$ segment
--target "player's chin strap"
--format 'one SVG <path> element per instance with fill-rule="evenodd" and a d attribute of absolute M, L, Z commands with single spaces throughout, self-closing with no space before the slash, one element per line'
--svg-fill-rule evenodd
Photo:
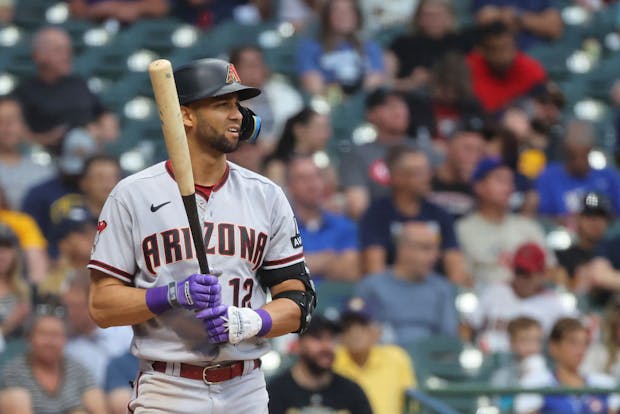
<path fill-rule="evenodd" d="M 262 123 L 261 118 L 255 114 L 252 110 L 237 103 L 237 106 L 243 117 L 240 131 L 240 135 L 239 139 L 251 143 L 255 142 L 260 132 Z"/>
<path fill-rule="evenodd" d="M 303 271 L 295 275 L 288 277 L 288 279 L 296 279 L 301 281 L 304 285 L 306 291 L 296 290 L 288 290 L 279 293 L 271 298 L 274 300 L 284 298 L 291 300 L 297 304 L 301 311 L 300 326 L 296 333 L 302 333 L 306 330 L 317 303 L 317 298 L 313 283 L 310 277 L 307 267 L 302 263 Z"/>

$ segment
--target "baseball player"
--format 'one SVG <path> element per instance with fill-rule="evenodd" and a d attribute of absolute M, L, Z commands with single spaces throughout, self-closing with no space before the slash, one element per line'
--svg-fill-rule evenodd
<path fill-rule="evenodd" d="M 213 275 L 200 274 L 196 256 L 205 252 L 195 252 L 186 215 L 170 163 L 162 162 L 124 179 L 112 191 L 101 213 L 90 263 L 92 285 L 90 301 L 90 313 L 99 326 L 134 325 L 132 352 L 140 359 L 140 370 L 128 408 L 131 413 L 267 413 L 268 397 L 259 358 L 269 349 L 267 338 L 304 330 L 316 303 L 315 293 L 305 262 L 300 238 L 292 210 L 281 189 L 266 178 L 227 161 L 226 154 L 235 150 L 240 140 L 254 139 L 259 129 L 259 118 L 238 102 L 257 96 L 261 90 L 242 85 L 233 65 L 218 59 L 202 59 L 178 68 L 174 73 L 193 169 L 199 218 L 204 226 L 206 252 Z M 268 292 L 273 300 L 267 303 Z"/>

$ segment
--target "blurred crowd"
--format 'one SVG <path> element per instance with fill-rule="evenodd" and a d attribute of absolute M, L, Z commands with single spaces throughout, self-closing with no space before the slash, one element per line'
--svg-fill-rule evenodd
<path fill-rule="evenodd" d="M 565 31 L 560 7 L 553 0 L 411 0 L 389 1 L 365 0 L 67 0 L 71 19 L 130 26 L 139 20 L 174 16 L 207 32 L 225 21 L 248 25 L 271 21 L 291 23 L 298 38 L 294 77 L 279 76 L 258 44 L 241 45 L 224 56 L 234 64 L 243 83 L 264 91 L 246 104 L 263 119 L 261 138 L 254 144 L 243 143 L 229 160 L 268 177 L 284 188 L 296 215 L 308 265 L 319 292 L 320 311 L 306 334 L 274 347 L 282 356 L 297 355 L 296 361 L 270 382 L 271 412 L 284 414 L 309 407 L 331 409 L 336 412 L 393 414 L 405 410 L 405 389 L 424 385 L 423 369 L 416 370 L 416 347 L 435 338 L 452 338 L 487 355 L 508 355 L 489 381 L 496 386 L 550 387 L 559 386 L 615 388 L 620 378 L 620 235 L 616 221 L 620 212 L 620 177 L 615 153 L 604 153 L 608 163 L 596 162 L 601 140 L 596 126 L 566 110 L 563 89 L 527 51 L 552 45 Z M 129 327 L 101 329 L 88 317 L 88 274 L 85 269 L 98 229 L 97 218 L 111 189 L 127 174 L 109 145 L 123 141 L 122 115 L 105 106 L 83 77 L 73 72 L 72 38 L 62 27 L 41 25 L 32 38 L 32 61 L 37 74 L 20 80 L 12 93 L 0 97 L 0 359 L 4 370 L 0 378 L 0 413 L 43 413 L 124 413 L 138 365 L 129 352 L 132 333 Z M 611 393 L 584 397 L 525 394 L 495 401 L 506 413 L 612 413 L 620 409 L 620 396 Z M 336 137 L 330 108 L 351 103 L 362 96 L 362 135 Z M 618 13 L 614 1 L 576 0 L 571 4 L 593 13 Z M 321 291 L 344 285 L 349 293 L 335 302 L 322 304 Z M 0 0 L 0 21 L 10 25 L 17 2 Z M 617 104 L 618 86 L 609 91 L 609 105 Z"/>

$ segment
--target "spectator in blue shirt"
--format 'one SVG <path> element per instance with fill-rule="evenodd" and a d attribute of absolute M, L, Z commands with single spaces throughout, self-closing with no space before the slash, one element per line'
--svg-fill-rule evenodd
<path fill-rule="evenodd" d="M 454 302 L 454 289 L 444 276 L 435 273 L 433 269 L 439 256 L 441 237 L 437 227 L 425 222 L 409 222 L 403 225 L 397 239 L 396 259 L 394 266 L 380 273 L 366 277 L 358 285 L 356 295 L 362 298 L 375 309 L 378 321 L 384 324 L 385 331 L 394 333 L 394 342 L 404 347 L 420 339 L 433 335 L 457 335 L 458 320 Z"/>
<path fill-rule="evenodd" d="M 139 371 L 139 361 L 131 352 L 127 352 L 111 359 L 107 366 L 105 377 L 104 389 L 108 405 L 109 414 L 125 414 L 127 411 L 127 406 L 132 394 L 132 384 L 136 377 Z"/>
<path fill-rule="evenodd" d="M 347 94 L 355 93 L 361 89 L 369 90 L 383 83 L 385 78 L 385 74 L 382 51 L 380 45 L 373 41 L 364 41 L 359 37 L 358 33 L 362 27 L 362 16 L 358 4 L 352 0 L 327 0 L 323 7 L 320 19 L 319 38 L 306 38 L 301 41 L 297 51 L 297 69 L 301 84 L 308 93 L 315 95 L 323 95 L 328 93 L 328 89 L 339 94 L 343 92 Z"/>
<path fill-rule="evenodd" d="M 443 268 L 447 276 L 457 284 L 465 280 L 463 257 L 458 247 L 451 216 L 440 207 L 427 201 L 426 197 L 430 190 L 431 170 L 427 156 L 421 151 L 405 146 L 395 146 L 387 153 L 386 162 L 390 178 L 391 195 L 385 198 L 378 199 L 370 205 L 360 221 L 360 238 L 364 270 L 367 274 L 384 271 L 386 267 L 394 263 L 396 250 L 395 241 L 404 223 L 411 221 L 425 222 L 436 228 L 441 236 L 441 255 Z"/>
<path fill-rule="evenodd" d="M 518 33 L 517 41 L 520 49 L 525 50 L 544 40 L 551 40 L 559 38 L 563 31 L 563 25 L 560 13 L 552 0 L 473 0 L 472 4 L 476 19 L 479 24 L 485 24 L 495 21 L 500 21 Z"/>
<path fill-rule="evenodd" d="M 319 169 L 310 156 L 299 156 L 294 158 L 288 163 L 287 180 L 287 191 L 295 213 L 308 266 L 312 270 L 313 279 L 348 280 L 356 280 L 360 277 L 359 262 L 359 256 L 356 224 L 347 217 L 327 212 L 322 207 L 324 189 L 325 185 Z"/>
<path fill-rule="evenodd" d="M 614 168 L 608 167 L 601 169 L 595 169 L 590 166 L 588 156 L 594 145 L 595 139 L 593 127 L 588 122 L 573 120 L 568 125 L 564 143 L 565 157 L 565 163 L 558 162 L 549 164 L 537 179 L 537 190 L 539 194 L 539 213 L 548 216 L 560 219 L 570 226 L 575 215 L 579 210 L 583 196 L 590 191 L 596 191 L 607 195 L 613 206 L 614 214 L 618 214 L 620 210 L 620 176 Z"/>

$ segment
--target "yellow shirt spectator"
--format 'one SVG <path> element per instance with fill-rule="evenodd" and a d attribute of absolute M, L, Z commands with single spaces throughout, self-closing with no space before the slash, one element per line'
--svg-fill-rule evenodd
<path fill-rule="evenodd" d="M 360 385 L 369 399 L 374 414 L 396 414 L 404 412 L 405 402 L 405 390 L 416 385 L 412 362 L 408 355 L 402 348 L 392 345 L 376 345 L 371 348 L 366 363 L 362 366 L 358 365 L 350 356 L 345 347 L 338 347 L 333 368 L 335 372 L 354 381 Z"/>
<path fill-rule="evenodd" d="M 34 219 L 30 216 L 22 212 L 7 210 L 0 210 L 0 222 L 3 222 L 9 226 L 17 236 L 22 249 L 30 249 L 34 248 L 45 249 L 47 244 L 46 240 L 40 230 Z"/>

